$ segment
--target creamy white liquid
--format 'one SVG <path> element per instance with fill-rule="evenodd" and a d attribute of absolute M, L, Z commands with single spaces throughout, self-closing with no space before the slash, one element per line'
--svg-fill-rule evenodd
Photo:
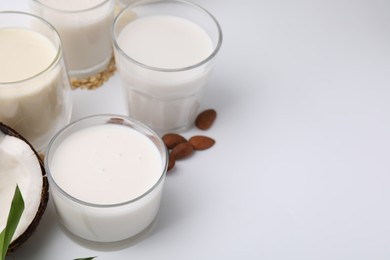
<path fill-rule="evenodd" d="M 117 52 L 117 64 L 127 93 L 129 110 L 130 115 L 147 124 L 160 133 L 183 130 L 191 125 L 198 111 L 203 91 L 212 67 L 210 62 L 189 70 L 174 72 L 163 72 L 146 69 L 124 58 Z M 152 15 L 146 17 L 138 18 L 128 24 L 120 33 L 117 41 L 120 48 L 132 59 L 149 66 L 166 69 L 175 69 L 188 67 L 199 63 L 207 59 L 214 50 L 212 41 L 205 30 L 193 22 L 179 17 L 164 15 Z"/>
<path fill-rule="evenodd" d="M 28 141 L 32 143 L 35 149 L 41 151 L 55 132 L 67 122 L 70 114 L 70 108 L 71 104 L 66 104 L 65 92 L 68 86 L 66 85 L 67 81 L 63 77 L 61 64 L 50 67 L 55 61 L 58 54 L 58 50 L 50 40 L 43 35 L 29 29 L 15 28 L 2 28 L 0 33 L 0 121 L 5 123 L 14 128 L 24 136 Z"/>
<path fill-rule="evenodd" d="M 0 30 L 0 83 L 12 82 L 24 80 L 34 76 L 48 68 L 55 58 L 57 51 L 51 42 L 42 35 L 30 30 L 24 30 L 12 28 L 5 28 Z"/>
<path fill-rule="evenodd" d="M 91 76 L 106 69 L 107 66 L 112 56 L 112 49 L 110 28 L 114 17 L 114 4 L 110 2 L 103 4 L 104 0 L 39 0 L 43 5 L 32 3 L 33 12 L 50 22 L 57 30 L 60 34 L 64 50 L 65 58 L 69 72 L 72 77 L 82 78 Z"/>
<path fill-rule="evenodd" d="M 50 173 L 58 185 L 66 192 L 81 201 L 107 206 L 102 207 L 86 206 L 65 196 L 51 184 L 51 192 L 59 218 L 60 222 L 73 233 L 83 238 L 94 241 L 107 242 L 117 241 L 129 238 L 141 232 L 151 225 L 158 212 L 164 180 L 158 181 L 162 176 L 165 165 L 160 154 L 152 141 L 145 136 L 128 127 L 114 124 L 110 125 L 92 126 L 76 132 L 67 137 L 58 147 L 54 153 L 50 165 Z M 127 202 L 135 198 L 139 199 L 132 202 L 113 206 L 115 204 Z M 137 198 L 148 191 L 150 191 L 143 197 Z"/>
<path fill-rule="evenodd" d="M 75 198 L 87 202 L 97 204 L 115 204 L 129 201 L 140 196 L 151 188 L 159 179 L 163 170 L 162 165 L 162 160 L 158 150 L 150 140 L 145 136 L 128 127 L 112 124 L 89 127 L 74 133 L 65 139 L 54 153 L 50 167 L 54 179 L 61 188 Z"/>
<path fill-rule="evenodd" d="M 198 25 L 188 20 L 174 16 L 158 15 L 154 15 L 137 19 L 127 25 L 120 34 L 118 40 L 119 45 L 126 54 L 133 59 L 146 65 L 158 68 L 173 69 L 187 67 L 198 63 L 206 59 L 213 52 L 213 46 L 210 38 L 206 32 Z"/>

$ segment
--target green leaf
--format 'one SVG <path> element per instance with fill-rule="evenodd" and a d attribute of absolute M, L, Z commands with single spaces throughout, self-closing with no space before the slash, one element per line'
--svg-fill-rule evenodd
<path fill-rule="evenodd" d="M 95 257 L 81 258 L 73 259 L 76 260 L 91 260 L 97 257 L 95 255 Z"/>
<path fill-rule="evenodd" d="M 17 227 L 25 207 L 23 198 L 21 194 L 20 190 L 18 186 L 16 186 L 14 194 L 9 213 L 6 226 L 2 232 L 0 234 L 0 254 L 1 260 L 4 260 L 10 243 Z"/>

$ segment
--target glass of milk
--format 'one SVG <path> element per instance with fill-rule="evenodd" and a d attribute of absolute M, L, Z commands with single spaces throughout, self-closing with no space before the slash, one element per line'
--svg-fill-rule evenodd
<path fill-rule="evenodd" d="M 112 45 L 110 35 L 110 29 L 114 16 L 115 3 L 111 0 L 30 0 L 32 11 L 37 15 L 49 21 L 59 31 L 64 48 L 65 58 L 70 76 L 76 79 L 84 79 L 95 75 L 106 70 L 112 58 Z"/>
<path fill-rule="evenodd" d="M 186 1 L 152 1 L 138 1 L 126 7 L 119 13 L 114 21 L 112 30 L 115 58 L 127 97 L 129 114 L 133 117 L 145 123 L 161 134 L 168 132 L 185 130 L 192 126 L 195 118 L 200 109 L 202 97 L 214 63 L 215 58 L 221 46 L 222 40 L 222 34 L 220 26 L 214 17 L 202 7 Z"/>
<path fill-rule="evenodd" d="M 47 21 L 30 14 L 19 12 L 0 12 L 0 121 L 15 129 L 31 143 L 37 151 L 43 152 L 51 139 L 56 132 L 69 123 L 72 106 L 70 95 L 70 86 L 64 61 L 62 48 L 59 36 L 56 31 Z"/>
<path fill-rule="evenodd" d="M 145 125 L 128 117 L 113 115 L 95 115 L 75 122 L 64 128 L 52 139 L 45 157 L 45 165 L 51 189 L 51 193 L 60 223 L 77 236 L 90 241 L 99 242 L 115 242 L 142 238 L 150 231 L 155 221 L 159 208 L 162 191 L 167 168 L 167 150 L 162 140 L 155 132 Z"/>

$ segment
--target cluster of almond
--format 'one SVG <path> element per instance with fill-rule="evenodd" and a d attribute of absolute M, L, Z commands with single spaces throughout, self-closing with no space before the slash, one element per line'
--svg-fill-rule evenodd
<path fill-rule="evenodd" d="M 186 158 L 193 154 L 194 151 L 198 151 L 205 150 L 211 147 L 215 144 L 215 140 L 207 136 L 203 135 L 196 135 L 191 137 L 187 140 L 186 138 L 179 134 L 175 133 L 167 133 L 162 138 L 169 151 L 169 155 L 168 172 L 175 166 L 176 161 Z M 202 130 L 206 130 L 210 128 L 214 122 L 216 118 L 217 114 L 214 109 L 207 109 L 200 113 L 197 117 L 195 121 L 195 125 L 198 129 Z"/>

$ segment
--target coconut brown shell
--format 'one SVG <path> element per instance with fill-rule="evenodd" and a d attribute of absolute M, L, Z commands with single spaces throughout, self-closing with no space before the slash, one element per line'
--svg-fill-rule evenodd
<path fill-rule="evenodd" d="M 23 244 L 33 233 L 36 229 L 46 209 L 48 203 L 49 197 L 49 186 L 43 161 L 42 160 L 32 145 L 21 135 L 17 131 L 6 125 L 0 122 L 0 131 L 7 135 L 15 137 L 22 140 L 30 146 L 36 157 L 39 163 L 41 170 L 43 180 L 43 184 L 40 204 L 37 212 L 33 220 L 28 227 L 25 232 L 21 235 L 9 245 L 8 251 L 7 253 L 13 252 Z"/>

